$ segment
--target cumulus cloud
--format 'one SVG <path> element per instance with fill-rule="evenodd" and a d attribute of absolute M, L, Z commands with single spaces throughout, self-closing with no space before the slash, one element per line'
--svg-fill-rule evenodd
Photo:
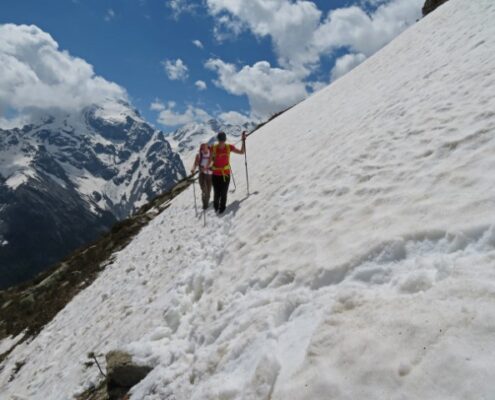
<path fill-rule="evenodd" d="M 233 35 L 237 35 L 247 29 L 259 38 L 267 37 L 271 39 L 278 63 L 282 68 L 275 68 L 265 61 L 261 61 L 251 66 L 245 66 L 239 69 L 221 60 L 209 60 L 205 66 L 219 74 L 216 85 L 235 95 L 247 95 L 251 106 L 253 115 L 265 117 L 301 100 L 310 92 L 319 90 L 327 83 L 319 81 L 313 82 L 308 80 L 319 67 L 322 56 L 332 56 L 336 50 L 343 49 L 351 54 L 338 59 L 330 74 L 332 80 L 340 77 L 386 44 L 420 17 L 423 0 L 360 0 L 361 7 L 355 6 L 341 8 L 333 10 L 324 16 L 314 3 L 308 0 L 206 0 L 208 11 L 216 20 L 215 34 L 222 40 L 226 31 Z"/>
<path fill-rule="evenodd" d="M 205 110 L 188 105 L 184 113 L 177 112 L 175 109 L 176 103 L 172 101 L 165 104 L 157 100 L 151 104 L 150 109 L 159 113 L 157 121 L 161 124 L 167 126 L 177 126 L 195 122 L 205 122 L 212 118 Z"/>
<path fill-rule="evenodd" d="M 328 86 L 328 83 L 323 81 L 311 81 L 306 84 L 312 93 L 316 92 Z"/>
<path fill-rule="evenodd" d="M 423 0 L 390 0 L 385 3 L 381 0 L 367 0 L 366 4 L 372 4 L 378 8 L 370 14 L 356 6 L 337 9 L 330 12 L 326 18 L 322 20 L 322 13 L 313 2 L 305 0 L 251 0 L 247 2 L 240 0 L 207 0 L 208 11 L 216 18 L 217 28 L 232 29 L 237 33 L 246 28 L 259 37 L 270 37 L 280 65 L 286 68 L 309 74 L 310 70 L 318 64 L 322 55 L 331 54 L 333 50 L 347 46 L 354 52 L 368 56 L 380 48 L 420 17 Z"/>
<path fill-rule="evenodd" d="M 197 40 L 193 40 L 192 43 L 198 48 L 203 49 L 204 47 L 203 43 L 199 40 L 195 39 Z"/>
<path fill-rule="evenodd" d="M 207 86 L 205 82 L 201 80 L 197 80 L 195 83 L 195 87 L 196 86 L 198 90 L 202 91 L 207 89 Z"/>
<path fill-rule="evenodd" d="M 82 59 L 71 56 L 68 52 L 60 50 L 56 41 L 47 33 L 35 26 L 7 24 L 0 26 L 0 110 L 13 110 L 17 118 L 24 119 L 29 115 L 43 111 L 56 109 L 69 111 L 78 110 L 86 106 L 103 103 L 114 100 L 127 100 L 127 95 L 123 88 L 96 75 L 92 66 Z M 0 115 L 4 122 L 7 116 Z"/>
<path fill-rule="evenodd" d="M 178 19 L 182 14 L 187 13 L 191 13 L 195 11 L 199 5 L 193 1 L 187 0 L 168 0 L 166 6 L 170 9 L 173 19 Z"/>
<path fill-rule="evenodd" d="M 272 68 L 270 64 L 266 61 L 262 61 L 257 63 L 252 66 L 245 66 L 239 70 L 232 64 L 226 63 L 219 59 L 209 59 L 205 65 L 208 69 L 217 72 L 219 78 L 215 82 L 216 85 L 235 95 L 247 95 L 251 107 L 251 111 L 254 118 L 265 118 L 281 110 L 298 102 L 307 96 L 306 86 L 301 80 L 299 75 L 293 71 L 277 68 Z"/>
<path fill-rule="evenodd" d="M 188 77 L 188 68 L 180 58 L 174 61 L 172 60 L 166 60 L 162 62 L 162 64 L 169 79 L 172 80 L 186 80 Z"/>
<path fill-rule="evenodd" d="M 361 53 L 356 54 L 347 54 L 337 59 L 337 60 L 331 72 L 331 80 L 333 81 L 344 75 L 348 72 L 353 69 L 360 64 L 366 59 L 365 55 Z"/>
<path fill-rule="evenodd" d="M 361 8 L 376 7 L 380 5 L 388 2 L 390 0 L 359 0 L 358 4 Z"/>
<path fill-rule="evenodd" d="M 13 116 L 9 118 L 0 116 L 0 128 L 5 129 L 11 129 L 21 127 L 26 125 L 30 123 L 32 121 L 31 120 L 30 116 L 26 115 L 22 115 L 18 116 Z M 2 114 L 0 110 L 0 115 Z"/>
<path fill-rule="evenodd" d="M 225 112 L 218 115 L 218 119 L 221 121 L 226 124 L 235 125 L 242 125 L 244 124 L 252 121 L 252 118 L 249 117 L 241 113 L 234 111 L 228 111 L 230 112 Z"/>
<path fill-rule="evenodd" d="M 336 48 L 347 47 L 355 52 L 369 56 L 381 48 L 415 21 L 420 15 L 423 0 L 393 0 L 388 3 L 381 5 L 370 15 L 357 6 L 333 10 L 315 32 L 312 45 L 320 53 L 328 52 Z"/>
<path fill-rule="evenodd" d="M 218 42 L 222 42 L 229 39 L 234 40 L 245 28 L 245 27 L 242 21 L 227 14 L 217 16 L 216 22 L 213 33 L 215 38 Z"/>
<path fill-rule="evenodd" d="M 217 31 L 222 28 L 233 30 L 236 34 L 247 28 L 258 37 L 270 36 L 272 40 L 281 65 L 286 66 L 302 65 L 309 60 L 302 53 L 308 42 L 317 28 L 321 17 L 321 12 L 314 3 L 307 1 L 271 0 L 272 1 L 258 0 L 243 1 L 239 0 L 207 0 L 208 11 L 217 18 Z"/>

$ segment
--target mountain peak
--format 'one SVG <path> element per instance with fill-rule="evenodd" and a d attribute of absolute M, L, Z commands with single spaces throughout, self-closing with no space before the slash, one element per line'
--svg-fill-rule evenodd
<path fill-rule="evenodd" d="M 4 240 L 10 243 L 0 249 L 1 280 L 0 288 L 24 280 L 75 248 L 98 236 L 115 222 L 130 215 L 145 203 L 172 186 L 186 174 L 179 155 L 173 152 L 165 137 L 144 121 L 128 103 L 112 103 L 102 106 L 93 106 L 76 113 L 56 112 L 38 118 L 38 122 L 25 126 L 21 129 L 2 130 L 0 137 L 0 185 L 6 196 L 0 206 L 0 219 L 4 221 L 0 230 L 0 242 Z M 30 215 L 33 231 L 25 229 L 24 222 Z M 67 217 L 79 221 L 75 227 L 66 223 Z M 44 257 L 38 250 L 39 243 L 45 243 Z M 31 232 L 42 232 L 43 240 L 33 236 Z M 64 237 L 58 234 L 68 229 Z"/>

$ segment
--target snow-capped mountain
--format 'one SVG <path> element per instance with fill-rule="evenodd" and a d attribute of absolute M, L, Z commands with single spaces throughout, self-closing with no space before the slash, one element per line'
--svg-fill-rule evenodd
<path fill-rule="evenodd" d="M 192 186 L 182 193 L 123 249 L 113 256 L 94 283 L 76 296 L 37 336 L 16 346 L 5 358 L 0 369 L 0 391 L 6 399 L 70 399 L 104 382 L 97 366 L 88 362 L 87 352 L 93 352 L 105 369 L 104 353 L 121 348 L 132 355 L 135 362 L 153 369 L 130 393 L 130 400 L 216 400 L 491 399 L 495 391 L 493 366 L 495 361 L 495 223 L 494 219 L 495 193 L 495 3 L 491 0 L 450 0 L 345 76 L 267 124 L 248 138 L 250 197 L 240 175 L 224 216 L 206 212 L 206 227 L 194 211 Z M 0 343 L 0 350 L 7 351 L 19 338 L 8 337 Z M 233 168 L 243 169 L 244 159 L 233 155 Z"/>
<path fill-rule="evenodd" d="M 185 174 L 180 157 L 172 151 L 162 132 L 156 130 L 146 123 L 135 110 L 125 103 L 110 103 L 105 106 L 89 108 L 80 113 L 44 116 L 39 122 L 28 125 L 20 129 L 0 130 L 0 243 L 1 287 L 24 279 L 55 261 L 75 248 L 96 238 L 116 221 L 125 217 L 158 194 L 168 189 Z"/>
<path fill-rule="evenodd" d="M 206 143 L 213 144 L 219 131 L 224 131 L 227 135 L 228 141 L 233 142 L 237 141 L 240 137 L 243 131 L 249 132 L 258 125 L 254 122 L 250 122 L 240 125 L 227 124 L 215 119 L 211 119 L 206 123 L 193 123 L 187 124 L 179 128 L 167 136 L 173 149 L 180 154 L 187 168 L 190 168 L 196 153 L 201 143 Z"/>

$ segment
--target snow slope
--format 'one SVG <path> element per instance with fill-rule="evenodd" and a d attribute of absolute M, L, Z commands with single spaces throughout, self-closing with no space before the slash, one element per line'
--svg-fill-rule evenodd
<path fill-rule="evenodd" d="M 347 75 L 263 127 L 247 140 L 252 195 L 245 197 L 242 156 L 235 159 L 237 189 L 223 218 L 208 212 L 206 228 L 194 212 L 192 187 L 177 198 L 172 206 L 149 224 L 110 264 L 92 286 L 78 295 L 32 342 L 19 345 L 6 360 L 0 374 L 0 391 L 9 399 L 66 399 L 99 381 L 97 368 L 84 368 L 87 352 L 103 353 L 116 348 L 128 349 L 139 361 L 156 367 L 133 391 L 131 399 L 292 399 L 491 399 L 495 391 L 495 219 L 495 157 L 495 3 L 491 0 L 451 0 Z M 7 382 L 17 362 L 26 361 L 12 382 Z"/>

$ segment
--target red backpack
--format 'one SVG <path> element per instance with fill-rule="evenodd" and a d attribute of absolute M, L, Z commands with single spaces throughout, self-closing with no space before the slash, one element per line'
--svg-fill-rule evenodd
<path fill-rule="evenodd" d="M 220 175 L 224 176 L 226 175 L 230 175 L 230 145 L 226 143 L 224 148 L 220 149 L 216 143 L 212 148 L 212 158 L 213 162 L 212 169 L 214 175 Z"/>

